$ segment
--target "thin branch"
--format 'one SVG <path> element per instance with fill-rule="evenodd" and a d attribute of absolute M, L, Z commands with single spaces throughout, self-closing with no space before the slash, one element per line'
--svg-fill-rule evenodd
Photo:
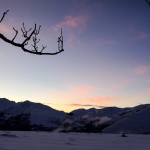
<path fill-rule="evenodd" d="M 34 29 L 32 32 L 31 32 L 29 36 L 28 37 L 28 33 L 30 30 L 27 31 L 24 27 L 25 31 L 24 29 L 23 33 L 25 36 L 24 35 L 25 39 L 22 44 L 23 45 L 30 40 L 33 35 L 35 34 L 36 28 L 36 23 Z"/>
<path fill-rule="evenodd" d="M 24 52 L 27 52 L 32 54 L 41 55 L 55 55 L 60 53 L 64 51 L 65 50 L 61 50 L 57 52 L 52 53 L 48 53 L 38 52 L 32 51 L 25 48 L 24 45 L 20 44 L 21 43 L 12 42 L 12 40 L 7 39 L 4 35 L 0 33 L 0 38 L 4 40 L 4 41 L 13 45 L 14 46 L 22 48 Z"/>
<path fill-rule="evenodd" d="M 27 31 L 23 22 L 23 28 L 21 28 L 22 33 L 23 35 L 22 36 L 26 38 L 28 37 L 28 33 L 33 29 L 31 28 L 28 30 Z"/>
<path fill-rule="evenodd" d="M 19 32 L 13 27 L 14 32 L 15 30 L 15 35 L 12 40 L 11 40 L 7 38 L 2 34 L 0 32 L 0 39 L 1 39 L 8 43 L 13 45 L 14 46 L 19 47 L 25 52 L 32 53 L 30 54 L 43 55 L 55 55 L 60 53 L 64 51 L 63 47 L 63 43 L 62 28 L 61 31 L 61 35 L 62 36 L 58 37 L 58 51 L 51 53 L 48 52 L 48 53 L 43 52 L 45 49 L 47 47 L 42 45 L 42 47 L 40 51 L 38 46 L 37 46 L 40 41 L 39 37 L 38 39 L 37 37 L 40 32 L 41 26 L 37 27 L 36 23 L 34 26 L 34 29 L 30 28 L 28 29 L 30 30 L 27 30 L 24 23 L 23 22 L 21 30 L 22 34 L 23 37 L 25 38 L 23 42 L 21 43 L 17 43 L 13 41 L 16 39 L 16 38 Z M 33 47 L 33 51 L 32 49 L 30 50 L 26 48 L 26 47 L 31 39 L 32 38 L 33 45 L 32 43 L 31 46 Z M 5 16 L 8 12 L 10 10 L 6 10 L 8 11 L 4 12 L 2 17 L 0 21 L 0 23 L 2 22 Z"/>
<path fill-rule="evenodd" d="M 148 4 L 150 7 L 150 1 L 149 0 L 145 0 Z"/>
<path fill-rule="evenodd" d="M 0 24 L 2 22 L 5 16 L 9 11 L 10 10 L 8 10 L 4 12 L 1 19 L 0 20 Z"/>
<path fill-rule="evenodd" d="M 57 40 L 58 44 L 58 48 L 59 52 L 61 50 L 63 50 L 63 40 L 62 31 L 62 27 L 61 29 L 61 35 L 62 36 L 58 37 L 58 42 Z"/>
<path fill-rule="evenodd" d="M 47 47 L 42 45 L 41 54 L 43 51 L 43 50 Z"/>
<path fill-rule="evenodd" d="M 18 30 L 17 30 L 13 27 L 14 30 L 16 34 L 15 35 L 13 39 L 12 38 L 12 42 L 13 42 L 18 34 Z"/>
<path fill-rule="evenodd" d="M 38 30 L 36 29 L 36 26 L 35 26 L 35 32 L 34 33 L 35 35 L 38 35 L 40 31 L 41 26 L 40 25 Z M 36 25 L 36 24 L 35 24 Z"/>

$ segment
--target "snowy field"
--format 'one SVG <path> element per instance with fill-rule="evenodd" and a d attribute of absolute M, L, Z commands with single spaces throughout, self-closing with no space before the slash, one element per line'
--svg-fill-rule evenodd
<path fill-rule="evenodd" d="M 83 133 L 72 133 L 42 132 L 33 132 L 5 131 L 0 131 L 0 150 L 150 150 L 150 135 L 128 135 L 128 137 L 122 137 L 121 138 L 119 134 L 99 134 L 89 133 L 91 134 Z"/>

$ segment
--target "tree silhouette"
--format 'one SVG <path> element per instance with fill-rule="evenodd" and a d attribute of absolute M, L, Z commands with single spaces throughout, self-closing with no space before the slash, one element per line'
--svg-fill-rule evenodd
<path fill-rule="evenodd" d="M 61 29 L 61 34 L 59 38 L 58 36 L 58 51 L 57 51 L 53 53 L 48 52 L 44 52 L 44 51 L 46 47 L 46 46 L 41 45 L 43 46 L 42 47 L 39 51 L 39 47 L 37 45 L 40 41 L 41 40 L 36 37 L 38 36 L 40 32 L 41 26 L 36 27 L 38 26 L 35 24 L 33 29 L 31 28 L 27 30 L 24 23 L 22 25 L 21 31 L 23 38 L 24 36 L 24 41 L 21 43 L 19 43 L 15 42 L 15 40 L 19 32 L 20 31 L 16 30 L 13 26 L 14 33 L 15 31 L 15 36 L 11 40 L 7 38 L 2 34 L 0 32 L 0 38 L 6 42 L 13 45 L 14 46 L 19 47 L 25 52 L 32 53 L 30 54 L 43 55 L 55 55 L 60 53 L 64 51 L 63 47 L 63 43 L 62 28 Z M 9 11 L 10 10 L 8 10 L 4 12 L 0 20 L 0 24 L 3 21 L 6 15 Z M 32 41 L 33 44 L 31 44 L 32 48 L 33 49 L 27 49 L 26 46 L 28 45 L 29 41 Z"/>

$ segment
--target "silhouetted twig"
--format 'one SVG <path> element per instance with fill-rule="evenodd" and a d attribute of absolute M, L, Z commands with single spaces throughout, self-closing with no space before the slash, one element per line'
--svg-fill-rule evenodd
<path fill-rule="evenodd" d="M 4 12 L 0 21 L 0 24 L 2 22 L 6 14 L 7 14 L 9 10 L 8 10 Z"/>
<path fill-rule="evenodd" d="M 42 47 L 39 51 L 39 47 L 37 45 L 40 41 L 41 40 L 36 37 L 38 36 L 40 32 L 41 26 L 37 27 L 36 23 L 34 26 L 34 29 L 31 28 L 27 30 L 24 23 L 23 22 L 21 30 L 22 34 L 23 37 L 25 38 L 23 42 L 22 43 L 18 43 L 14 42 L 18 34 L 18 30 L 17 30 L 13 27 L 14 32 L 15 30 L 15 35 L 12 40 L 11 40 L 7 38 L 2 34 L 0 32 L 0 38 L 6 42 L 13 45 L 17 47 L 19 47 L 25 52 L 32 53 L 30 54 L 43 55 L 55 55 L 60 53 L 64 51 L 63 47 L 63 43 L 62 28 L 61 29 L 61 35 L 62 36 L 58 37 L 58 51 L 52 53 L 46 52 L 48 53 L 43 52 L 45 49 L 47 47 L 42 45 Z M 32 39 L 33 44 L 30 45 L 34 48 L 32 49 L 31 50 L 26 48 L 26 47 L 31 39 L 32 37 Z M 8 12 L 10 10 L 7 10 L 7 11 L 3 13 L 1 20 L 0 18 L 0 23 L 2 22 L 5 16 Z"/>
<path fill-rule="evenodd" d="M 148 4 L 150 7 L 150 1 L 149 0 L 145 0 Z"/>

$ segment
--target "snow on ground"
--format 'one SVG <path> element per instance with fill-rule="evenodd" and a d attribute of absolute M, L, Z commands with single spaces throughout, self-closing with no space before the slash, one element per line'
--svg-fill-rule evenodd
<path fill-rule="evenodd" d="M 26 131 L 28 132 L 22 131 L 24 132 L 18 131 L 0 131 L 0 150 L 150 150 L 150 135 L 128 135 L 128 137 L 121 137 L 120 134 L 112 134 L 86 133 L 67 133 L 47 132 L 36 132 Z"/>

